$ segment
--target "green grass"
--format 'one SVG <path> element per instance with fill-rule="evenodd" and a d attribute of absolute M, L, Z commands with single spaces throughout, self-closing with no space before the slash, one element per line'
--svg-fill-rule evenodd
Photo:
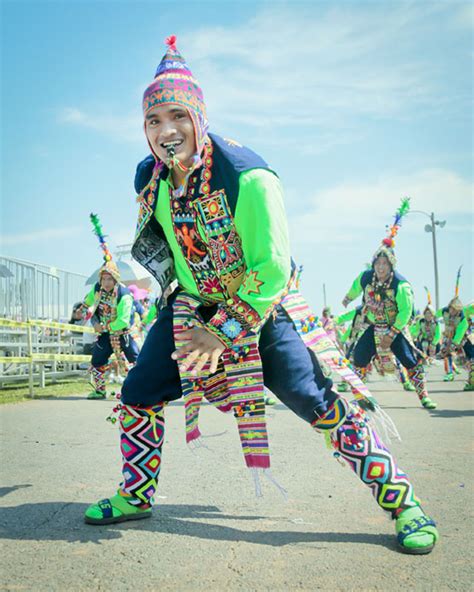
<path fill-rule="evenodd" d="M 43 388 L 39 388 L 36 384 L 34 387 L 34 399 L 41 399 L 54 398 L 64 396 L 85 396 L 93 389 L 86 378 L 68 378 L 70 379 L 58 380 L 54 383 L 48 384 Z M 20 385 L 17 384 L 5 385 L 0 389 L 0 404 L 7 404 L 16 403 L 32 399 L 29 394 L 29 388 L 27 383 Z M 108 390 L 110 392 L 120 390 L 120 384 L 110 384 Z"/>

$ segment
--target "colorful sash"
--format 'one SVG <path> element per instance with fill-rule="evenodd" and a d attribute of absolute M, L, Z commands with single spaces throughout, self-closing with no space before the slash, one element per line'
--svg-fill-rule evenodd
<path fill-rule="evenodd" d="M 199 410 L 203 397 L 223 412 L 233 409 L 237 424 L 246 464 L 249 468 L 269 468 L 270 462 L 268 439 L 265 416 L 264 394 L 262 365 L 258 349 L 257 336 L 251 336 L 241 339 L 238 348 L 228 348 L 223 352 L 218 372 L 208 377 L 209 361 L 205 366 L 200 376 L 194 376 L 188 371 L 181 371 L 180 375 L 182 391 L 185 403 L 186 429 L 186 439 L 189 444 L 199 438 L 200 434 L 198 423 Z M 181 334 L 190 328 L 190 322 L 195 327 L 203 327 L 204 323 L 199 317 L 197 309 L 202 304 L 197 298 L 181 292 L 173 304 L 174 320 L 174 336 L 176 348 L 182 347 L 186 343 Z"/>

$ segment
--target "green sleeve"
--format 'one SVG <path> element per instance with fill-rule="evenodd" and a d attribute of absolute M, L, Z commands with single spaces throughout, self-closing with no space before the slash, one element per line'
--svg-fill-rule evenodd
<path fill-rule="evenodd" d="M 440 309 L 436 311 L 436 318 L 443 318 L 443 309 Z"/>
<path fill-rule="evenodd" d="M 459 345 L 463 338 L 468 328 L 469 322 L 468 324 L 468 320 L 465 316 L 459 323 L 456 329 L 455 334 L 453 338 L 453 344 L 458 345 Z"/>
<path fill-rule="evenodd" d="M 109 324 L 109 331 L 114 332 L 121 331 L 129 327 L 133 303 L 133 297 L 129 294 L 125 294 L 121 299 L 117 307 L 117 314 L 116 319 Z"/>
<path fill-rule="evenodd" d="M 412 288 L 408 282 L 400 282 L 397 289 L 396 300 L 398 311 L 394 324 L 395 329 L 401 331 L 407 324 L 412 316 L 413 306 L 413 301 L 414 301 Z"/>
<path fill-rule="evenodd" d="M 344 324 L 348 322 L 353 320 L 356 314 L 357 310 L 358 309 L 354 308 L 338 316 L 335 320 L 336 324 Z"/>
<path fill-rule="evenodd" d="M 92 288 L 86 296 L 84 300 L 84 304 L 85 303 L 87 307 L 91 307 L 94 303 L 95 299 L 95 286 L 92 287 Z"/>
<path fill-rule="evenodd" d="M 421 328 L 420 319 L 417 320 L 417 321 L 410 326 L 410 333 L 415 340 L 418 336 L 419 336 Z"/>
<path fill-rule="evenodd" d="M 340 339 L 341 343 L 346 343 L 350 336 L 352 329 L 352 327 L 350 326 L 341 334 Z"/>
<path fill-rule="evenodd" d="M 351 301 L 355 300 L 363 291 L 363 289 L 361 283 L 361 278 L 365 271 L 364 271 L 359 274 L 359 275 L 354 281 L 351 287 L 347 293 L 346 297 Z"/>
<path fill-rule="evenodd" d="M 143 322 L 144 326 L 149 324 L 156 318 L 157 314 L 157 309 L 155 304 L 152 304 L 149 309 L 142 322 Z"/>
<path fill-rule="evenodd" d="M 435 346 L 439 344 L 441 340 L 441 326 L 440 322 L 436 322 L 436 327 L 434 335 L 432 342 L 432 345 Z"/>
<path fill-rule="evenodd" d="M 224 303 L 219 305 L 217 312 L 207 325 L 210 331 L 214 333 L 228 346 L 249 332 L 258 333 L 262 323 L 274 303 L 288 284 L 291 270 L 291 260 L 286 216 L 284 208 L 282 186 L 277 176 L 268 170 L 254 169 L 241 174 L 239 185 L 239 195 L 234 219 L 237 232 L 241 240 L 246 269 L 245 276 L 237 292 Z"/>

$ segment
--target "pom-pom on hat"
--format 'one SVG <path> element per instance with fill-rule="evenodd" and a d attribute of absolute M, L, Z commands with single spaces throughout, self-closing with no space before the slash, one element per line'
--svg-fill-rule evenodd
<path fill-rule="evenodd" d="M 145 117 L 153 107 L 169 104 L 175 104 L 186 108 L 193 122 L 198 157 L 202 152 L 208 129 L 208 123 L 203 94 L 199 84 L 191 72 L 186 62 L 176 46 L 177 39 L 175 35 L 171 35 L 165 41 L 167 48 L 166 52 L 157 68 L 153 82 L 145 90 L 143 98 L 143 112 Z"/>
<path fill-rule="evenodd" d="M 394 250 L 395 246 L 395 238 L 400 228 L 402 219 L 408 212 L 410 208 L 410 197 L 406 197 L 401 200 L 401 204 L 395 214 L 393 224 L 389 226 L 387 236 L 382 241 L 382 243 L 375 253 L 372 260 L 372 267 L 379 256 L 385 256 L 390 263 L 393 270 L 396 265 L 396 258 Z"/>

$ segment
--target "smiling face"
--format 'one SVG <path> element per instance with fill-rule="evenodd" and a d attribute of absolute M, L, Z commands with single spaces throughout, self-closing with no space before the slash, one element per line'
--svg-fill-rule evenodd
<path fill-rule="evenodd" d="M 173 146 L 176 158 L 185 166 L 191 166 L 196 150 L 196 144 L 194 128 L 192 120 L 187 110 L 183 107 L 172 104 L 153 107 L 145 116 L 145 132 L 150 145 L 154 153 L 162 162 L 167 163 L 169 158 L 168 149 Z"/>
<path fill-rule="evenodd" d="M 115 279 L 108 273 L 104 271 L 101 275 L 100 280 L 100 284 L 103 289 L 108 292 L 112 291 L 116 283 Z"/>
<path fill-rule="evenodd" d="M 434 318 L 432 311 L 428 309 L 426 309 L 424 313 L 424 317 L 426 321 L 431 322 Z"/>
<path fill-rule="evenodd" d="M 374 268 L 376 276 L 379 281 L 385 281 L 388 277 L 391 271 L 391 266 L 386 256 L 380 255 L 374 263 Z"/>

